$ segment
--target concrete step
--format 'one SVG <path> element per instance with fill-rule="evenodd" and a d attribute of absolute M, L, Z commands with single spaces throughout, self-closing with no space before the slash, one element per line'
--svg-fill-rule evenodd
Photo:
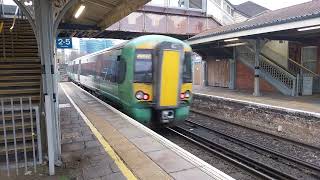
<path fill-rule="evenodd" d="M 14 57 L 6 56 L 7 57 L 0 56 L 0 63 L 11 62 L 11 63 L 18 62 L 16 63 L 23 62 L 40 62 L 40 58 L 38 56 L 32 57 L 20 56 L 22 57 L 16 57 L 12 56 Z"/>
<path fill-rule="evenodd" d="M 1 64 L 0 62 L 0 69 L 22 69 L 37 68 L 41 68 L 41 64 L 31 64 L 33 63 L 27 64 L 13 64 L 15 63 L 9 64 Z"/>
<path fill-rule="evenodd" d="M 40 55 L 37 53 L 33 53 L 21 52 L 17 53 L 13 52 L 7 52 L 4 54 L 1 50 L 0 55 L 1 56 L 3 57 L 5 55 L 7 57 L 11 57 L 9 56 L 14 57 L 37 57 Z"/>
<path fill-rule="evenodd" d="M 34 69 L 20 69 L 16 70 L 16 69 L 11 70 L 11 69 L 6 70 L 2 69 L 0 72 L 0 76 L 6 75 L 10 76 L 10 74 L 39 74 L 40 76 L 41 70 L 42 69 L 36 68 Z"/>
<path fill-rule="evenodd" d="M 24 87 L 36 86 L 40 86 L 40 81 L 23 82 L 1 82 L 0 80 L 0 88 L 3 87 L 22 87 L 26 86 Z"/>
<path fill-rule="evenodd" d="M 24 122 L 24 123 L 23 125 L 21 121 L 17 122 L 15 122 L 15 126 L 14 127 L 12 122 L 13 121 L 9 121 L 12 123 L 6 123 L 5 127 L 7 131 L 10 131 L 14 129 L 15 127 L 15 130 L 18 130 L 23 129 L 24 126 L 24 129 L 31 129 L 29 128 L 34 127 L 36 126 L 36 122 L 34 121 L 32 124 L 29 120 L 29 122 Z M 3 134 L 3 125 L 1 125 L 2 128 L 0 130 L 0 134 Z"/>
<path fill-rule="evenodd" d="M 17 143 L 23 142 L 23 134 L 21 131 L 20 133 L 16 133 L 16 139 Z M 7 143 L 9 143 L 14 142 L 14 138 L 13 134 L 7 134 L 6 139 L 7 139 Z M 31 140 L 32 140 L 32 133 L 30 132 L 25 132 L 25 136 L 24 136 L 26 141 Z M 5 140 L 3 135 L 0 135 L 0 143 L 5 143 Z M 37 136 L 34 136 L 34 139 L 37 139 Z"/>
<path fill-rule="evenodd" d="M 41 76 L 39 75 L 26 75 L 20 74 L 22 75 L 18 75 L 4 76 L 0 76 L 0 81 L 11 81 L 26 80 L 39 80 L 40 82 Z"/>
<path fill-rule="evenodd" d="M 20 95 L 21 96 L 35 96 L 40 95 L 40 88 L 27 88 L 23 89 L 16 89 L 4 90 L 0 90 L 0 98 L 3 97 L 8 97 L 13 96 L 15 97 Z"/>
<path fill-rule="evenodd" d="M 27 48 L 29 49 L 23 48 L 24 49 L 20 48 L 16 48 L 15 46 L 8 48 L 3 49 L 0 45 L 0 51 L 1 49 L 0 53 L 1 51 L 0 56 L 2 53 L 2 56 L 5 51 L 7 53 L 5 54 L 16 53 L 18 54 L 23 53 L 38 53 L 38 49 L 36 48 Z"/>
<path fill-rule="evenodd" d="M 16 149 L 18 152 L 22 152 L 24 151 L 24 147 L 23 144 L 18 144 Z M 15 151 L 15 149 L 13 145 L 9 145 L 11 146 L 8 146 L 8 152 L 9 154 L 13 154 Z M 27 143 L 26 146 L 26 150 L 28 151 L 32 151 L 33 149 L 32 143 Z M 6 147 L 2 146 L 0 148 L 0 155 L 5 155 L 6 153 L 5 148 Z M 35 147 L 37 147 L 37 144 L 35 144 Z"/>
<path fill-rule="evenodd" d="M 14 50 L 19 49 L 34 49 L 38 50 L 38 47 L 36 43 L 31 43 L 27 45 L 23 43 L 17 43 L 13 44 L 13 47 L 11 43 L 8 43 L 4 45 L 0 42 L 0 51 L 2 51 L 4 47 L 6 50 L 9 49 L 7 50 L 16 49 Z"/>

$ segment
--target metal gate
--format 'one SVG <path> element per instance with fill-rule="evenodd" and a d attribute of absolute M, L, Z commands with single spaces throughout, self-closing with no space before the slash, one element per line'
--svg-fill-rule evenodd
<path fill-rule="evenodd" d="M 10 170 L 15 170 L 15 174 L 20 175 L 32 170 L 36 172 L 38 163 L 42 164 L 42 155 L 41 138 L 40 129 L 39 110 L 38 106 L 33 106 L 31 97 L 11 97 L 9 98 L 0 98 L 0 164 L 1 162 L 0 169 L 1 171 L 5 171 L 8 176 L 12 173 L 14 173 Z"/>

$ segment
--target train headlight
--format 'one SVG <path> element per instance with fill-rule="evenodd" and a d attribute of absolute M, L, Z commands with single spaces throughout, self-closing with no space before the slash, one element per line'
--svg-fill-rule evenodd
<path fill-rule="evenodd" d="M 137 93 L 136 91 L 135 97 L 139 100 L 145 99 L 144 98 L 144 93 L 142 91 L 138 91 Z"/>
<path fill-rule="evenodd" d="M 191 94 L 191 93 L 188 89 L 185 93 L 185 98 L 190 98 Z"/>
<path fill-rule="evenodd" d="M 180 96 L 181 99 L 184 99 L 185 98 L 185 94 L 183 93 L 181 93 Z"/>

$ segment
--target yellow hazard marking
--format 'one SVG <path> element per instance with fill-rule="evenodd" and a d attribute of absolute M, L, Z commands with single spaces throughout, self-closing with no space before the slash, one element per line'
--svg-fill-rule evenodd
<path fill-rule="evenodd" d="M 179 77 L 180 71 L 179 73 L 180 65 L 180 55 L 179 51 L 171 50 L 164 50 L 163 53 L 162 67 L 161 74 L 161 88 L 160 102 L 160 106 L 176 106 L 178 102 L 178 98 Z"/>
<path fill-rule="evenodd" d="M 192 83 L 184 83 L 183 85 L 182 83 L 181 89 L 181 93 L 185 93 L 188 89 L 191 93 L 192 91 Z"/>
<path fill-rule="evenodd" d="M 61 87 L 63 91 L 71 103 L 81 116 L 82 118 L 89 127 L 95 136 L 101 144 L 102 145 L 104 149 L 108 154 L 114 161 L 124 176 L 129 180 L 137 180 L 137 179 L 134 175 L 124 163 L 121 159 L 115 152 L 112 148 L 104 138 L 95 127 L 81 110 L 75 103 L 67 93 L 62 84 Z"/>
<path fill-rule="evenodd" d="M 0 22 L 0 33 L 2 33 L 4 23 L 2 22 Z"/>

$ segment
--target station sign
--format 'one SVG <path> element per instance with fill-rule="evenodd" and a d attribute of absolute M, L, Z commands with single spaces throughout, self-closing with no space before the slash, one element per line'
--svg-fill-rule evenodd
<path fill-rule="evenodd" d="M 71 49 L 72 47 L 72 40 L 71 38 L 67 38 L 63 37 L 64 38 L 60 37 L 57 37 L 56 42 L 56 47 L 62 49 Z"/>

